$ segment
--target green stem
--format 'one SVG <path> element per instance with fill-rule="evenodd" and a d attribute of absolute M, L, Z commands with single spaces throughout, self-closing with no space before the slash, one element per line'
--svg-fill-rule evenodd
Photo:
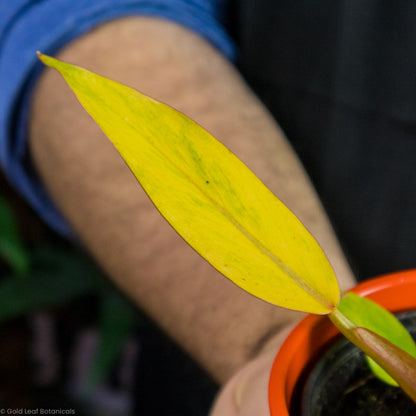
<path fill-rule="evenodd" d="M 366 344 L 362 342 L 356 331 L 357 325 L 342 313 L 339 309 L 336 309 L 328 315 L 330 319 L 333 323 L 346 338 L 360 349 L 367 355 L 373 358 L 374 353 L 370 350 Z M 379 357 L 376 357 L 375 361 L 379 361 Z"/>

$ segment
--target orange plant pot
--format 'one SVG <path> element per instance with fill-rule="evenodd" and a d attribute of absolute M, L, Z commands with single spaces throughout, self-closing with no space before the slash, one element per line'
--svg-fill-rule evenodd
<path fill-rule="evenodd" d="M 269 384 L 269 401 L 271 416 L 289 416 L 290 405 L 294 394 L 298 379 L 302 376 L 304 369 L 308 367 L 339 337 L 340 333 L 326 316 L 309 315 L 298 324 L 285 341 L 278 353 L 272 367 Z M 386 275 L 361 283 L 351 290 L 356 293 L 369 298 L 395 313 L 416 309 L 416 269 Z"/>

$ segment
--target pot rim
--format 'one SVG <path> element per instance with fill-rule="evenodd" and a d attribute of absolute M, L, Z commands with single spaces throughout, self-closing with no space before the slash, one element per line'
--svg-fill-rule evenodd
<path fill-rule="evenodd" d="M 290 403 L 294 392 L 297 380 L 306 366 L 317 357 L 325 346 L 339 335 L 339 331 L 325 315 L 307 315 L 294 329 L 286 339 L 276 356 L 271 371 L 269 383 L 269 405 L 272 416 L 289 416 Z M 387 274 L 361 283 L 352 289 L 353 292 L 369 298 L 396 313 L 416 308 L 416 269 Z"/>

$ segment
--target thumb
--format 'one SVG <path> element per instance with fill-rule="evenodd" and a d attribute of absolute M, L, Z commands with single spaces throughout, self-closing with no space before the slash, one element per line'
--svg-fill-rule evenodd
<path fill-rule="evenodd" d="M 237 372 L 223 387 L 214 403 L 210 416 L 270 416 L 270 412 L 268 398 L 268 390 L 270 374 L 271 370 L 276 354 L 284 340 L 291 330 L 297 321 L 294 321 L 279 331 L 267 344 L 259 355 L 250 361 Z"/>
<path fill-rule="evenodd" d="M 228 381 L 220 392 L 211 411 L 210 416 L 270 416 L 268 400 L 268 388 L 270 372 L 276 351 L 269 351 L 259 356 L 245 366 Z"/>

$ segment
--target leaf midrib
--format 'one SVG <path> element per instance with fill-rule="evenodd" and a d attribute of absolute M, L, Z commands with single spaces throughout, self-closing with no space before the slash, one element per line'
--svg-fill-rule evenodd
<path fill-rule="evenodd" d="M 229 221 L 233 224 L 242 235 L 248 239 L 261 254 L 267 257 L 280 268 L 282 272 L 289 276 L 293 280 L 297 286 L 309 295 L 325 308 L 329 310 L 333 310 L 333 305 L 330 304 L 324 296 L 309 285 L 289 266 L 283 262 L 280 258 L 271 251 L 257 238 L 251 233 L 239 222 L 222 206 L 218 204 L 216 200 L 211 197 L 203 188 L 164 152 L 151 141 L 147 139 L 145 139 L 149 146 L 163 157 L 175 169 L 184 177 Z M 123 122 L 129 125 L 132 130 L 140 134 L 140 132 L 134 124 L 116 111 L 105 101 L 98 95 L 101 104 Z M 81 86 L 80 90 L 84 89 L 82 84 L 79 83 L 71 76 L 72 81 Z M 154 101 L 155 104 L 165 106 L 171 108 L 165 104 Z M 133 91 L 136 95 L 139 92 Z M 214 141 L 216 139 L 211 136 Z M 101 77 L 105 80 L 108 79 Z M 149 194 L 150 199 L 152 199 Z M 158 210 L 157 205 L 155 205 Z"/>

